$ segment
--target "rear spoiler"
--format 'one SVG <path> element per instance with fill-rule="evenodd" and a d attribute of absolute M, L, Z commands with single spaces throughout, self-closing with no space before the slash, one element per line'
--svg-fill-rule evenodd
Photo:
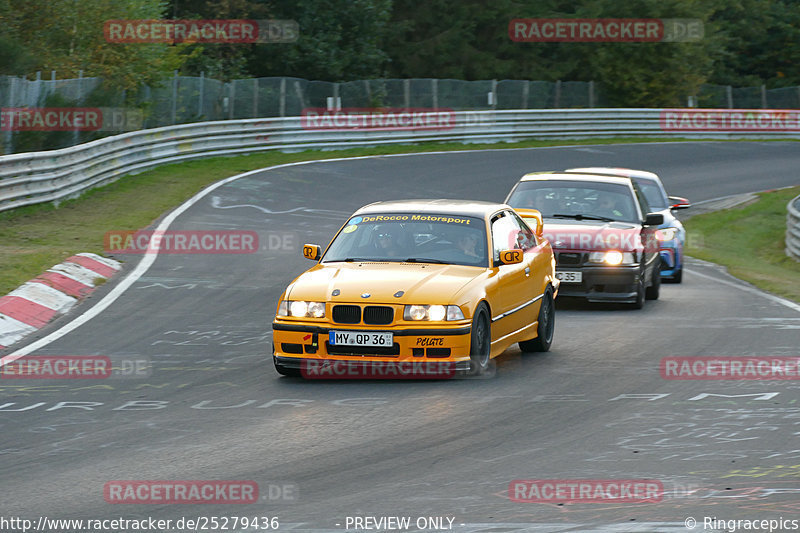
<path fill-rule="evenodd" d="M 541 213 L 537 209 L 517 208 L 513 208 L 533 230 L 538 237 L 542 237 L 543 233 L 543 219 Z"/>

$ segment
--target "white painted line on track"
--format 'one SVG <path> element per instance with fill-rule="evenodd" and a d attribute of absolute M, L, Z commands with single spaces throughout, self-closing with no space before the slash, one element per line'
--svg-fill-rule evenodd
<path fill-rule="evenodd" d="M 135 268 L 96 304 L 81 315 L 57 330 L 34 342 L 0 359 L 0 367 L 36 351 L 68 334 L 98 315 L 110 306 L 152 266 L 158 256 L 158 249 L 152 253 L 146 254 Z M 207 195 L 218 188 L 236 180 L 255 174 L 271 170 L 322 162 L 332 162 L 380 157 L 386 156 L 371 156 L 349 157 L 288 163 L 250 171 L 224 179 L 207 187 L 185 202 L 166 216 L 154 231 L 154 235 L 166 231 L 176 218 Z M 418 154 L 392 154 L 396 155 L 420 155 Z"/>
<path fill-rule="evenodd" d="M 700 273 L 694 270 L 686 269 L 686 272 L 720 283 L 724 284 L 749 293 L 758 295 L 765 298 L 794 310 L 800 312 L 800 305 L 791 301 L 774 295 L 760 290 L 754 287 L 747 285 L 743 285 L 744 282 L 737 283 Z"/>
<path fill-rule="evenodd" d="M 185 202 L 165 217 L 153 233 L 166 231 L 175 219 L 193 205 L 218 188 L 236 180 L 255 174 L 278 169 L 310 164 L 393 157 L 457 154 L 493 151 L 584 148 L 588 145 L 564 145 L 544 147 L 508 148 L 443 151 L 397 154 L 380 154 L 364 156 L 325 159 L 287 163 L 250 171 L 224 179 L 207 187 Z M 133 271 L 129 274 L 94 306 L 59 329 L 36 341 L 0 359 L 0 366 L 30 354 L 65 336 L 101 313 L 115 301 L 150 268 L 158 256 L 157 252 L 150 254 L 146 254 Z M 799 305 L 753 289 L 749 290 L 800 311 Z M 648 144 L 689 144 L 695 141 L 668 141 Z M 721 280 L 693 272 L 691 273 L 726 283 Z M 727 284 L 742 289 L 742 287 L 727 281 Z M 616 143 L 615 146 L 639 143 Z M 722 141 L 707 141 L 713 143 Z"/>

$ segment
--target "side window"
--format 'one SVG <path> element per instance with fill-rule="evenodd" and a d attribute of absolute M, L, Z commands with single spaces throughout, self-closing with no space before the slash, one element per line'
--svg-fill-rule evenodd
<path fill-rule="evenodd" d="M 516 214 L 505 211 L 496 216 L 492 221 L 491 231 L 492 235 L 493 254 L 494 262 L 499 262 L 500 254 L 502 250 L 518 248 L 527 251 L 536 245 L 535 235 L 533 233 Z"/>
<path fill-rule="evenodd" d="M 514 221 L 519 229 L 519 233 L 517 236 L 518 247 L 526 251 L 534 248 L 537 244 L 535 235 L 528 225 L 515 213 L 512 213 L 512 217 Z"/>
<path fill-rule="evenodd" d="M 644 217 L 650 212 L 650 208 L 646 198 L 639 187 L 636 183 L 632 181 L 632 183 L 640 208 L 642 212 L 642 217 Z"/>

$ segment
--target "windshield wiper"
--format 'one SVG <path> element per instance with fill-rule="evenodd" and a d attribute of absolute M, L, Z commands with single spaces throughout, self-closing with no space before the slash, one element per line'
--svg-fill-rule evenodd
<path fill-rule="evenodd" d="M 612 218 L 602 216 L 582 214 L 554 214 L 549 216 L 552 218 L 570 218 L 578 220 L 596 220 L 610 222 L 617 220 Z"/>
<path fill-rule="evenodd" d="M 448 264 L 448 262 L 435 259 L 425 258 L 412 258 L 404 259 L 404 262 L 415 263 L 427 263 L 444 264 Z"/>

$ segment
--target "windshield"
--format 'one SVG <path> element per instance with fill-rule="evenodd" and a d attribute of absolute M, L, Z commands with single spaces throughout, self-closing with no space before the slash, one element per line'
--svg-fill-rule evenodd
<path fill-rule="evenodd" d="M 391 213 L 356 216 L 350 219 L 331 243 L 322 260 L 326 263 L 342 261 L 371 261 L 437 263 L 453 264 L 488 267 L 487 239 L 484 221 L 478 218 L 448 214 Z"/>
<path fill-rule="evenodd" d="M 533 180 L 519 183 L 507 201 L 514 208 L 527 208 L 539 210 L 544 218 L 565 218 L 606 220 L 610 221 L 639 222 L 639 217 L 631 190 L 625 186 L 620 184 L 597 182 Z"/>

